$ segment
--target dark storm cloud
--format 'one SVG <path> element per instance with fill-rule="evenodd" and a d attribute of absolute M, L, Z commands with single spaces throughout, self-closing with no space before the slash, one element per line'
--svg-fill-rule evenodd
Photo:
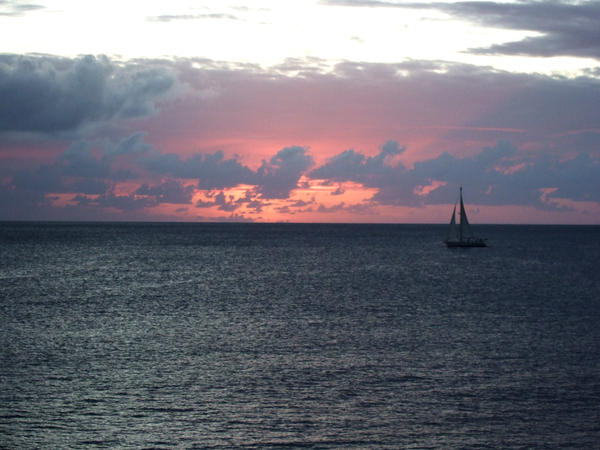
<path fill-rule="evenodd" d="M 74 130 L 86 123 L 146 115 L 153 111 L 153 101 L 172 87 L 175 78 L 165 69 L 117 65 L 105 57 L 88 56 L 72 59 L 47 56 L 30 56 L 0 55 L 0 132 L 23 132 L 54 133 Z"/>
<path fill-rule="evenodd" d="M 358 0 L 328 0 L 320 3 L 333 6 L 377 7 L 400 8 L 433 9 L 489 27 L 520 30 L 541 33 L 541 36 L 531 37 L 518 41 L 493 45 L 489 47 L 470 49 L 472 53 L 491 54 L 515 54 L 535 56 L 571 56 L 600 58 L 600 1 L 580 2 L 554 1 L 540 1 L 508 3 L 494 2 L 456 2 L 452 3 L 402 2 Z"/>

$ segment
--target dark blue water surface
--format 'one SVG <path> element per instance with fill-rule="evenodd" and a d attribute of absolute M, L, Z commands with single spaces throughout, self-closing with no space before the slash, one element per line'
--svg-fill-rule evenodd
<path fill-rule="evenodd" d="M 56 224 L 2 223 L 0 229 L 0 448 L 177 447 L 187 448 L 284 447 L 349 448 L 596 447 L 600 438 L 600 227 L 481 226 L 476 230 L 489 238 L 488 249 L 448 249 L 441 243 L 445 227 L 423 225 L 165 224 Z"/>

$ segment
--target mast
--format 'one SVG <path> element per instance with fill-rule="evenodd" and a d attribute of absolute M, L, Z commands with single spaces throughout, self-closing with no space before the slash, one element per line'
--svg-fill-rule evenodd
<path fill-rule="evenodd" d="M 462 193 L 462 186 L 460 186 L 460 219 L 459 236 L 459 240 L 463 242 L 463 235 L 464 223 L 466 215 L 465 213 L 463 200 Z"/>
<path fill-rule="evenodd" d="M 460 241 L 463 241 L 464 238 L 472 238 L 472 233 L 470 229 L 469 224 L 464 206 L 462 194 L 462 185 L 460 188 L 460 225 L 459 229 L 460 237 Z"/>
<path fill-rule="evenodd" d="M 462 192 L 462 186 L 460 186 L 460 206 L 459 217 L 460 223 L 457 224 L 456 211 L 457 207 L 457 203 L 455 203 L 452 214 L 445 241 L 447 247 L 486 247 L 485 239 L 475 237 L 470 227 L 465 208 Z"/>

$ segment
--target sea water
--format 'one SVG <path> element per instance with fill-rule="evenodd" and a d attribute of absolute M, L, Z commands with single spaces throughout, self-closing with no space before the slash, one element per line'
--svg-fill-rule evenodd
<path fill-rule="evenodd" d="M 475 231 L 488 237 L 489 248 L 447 249 L 442 243 L 445 227 L 427 225 L 163 224 L 2 223 L 0 233 L 0 447 L 13 448 L 240 448 L 433 448 L 596 447 L 600 438 L 600 227 L 538 226 L 479 226 Z"/>

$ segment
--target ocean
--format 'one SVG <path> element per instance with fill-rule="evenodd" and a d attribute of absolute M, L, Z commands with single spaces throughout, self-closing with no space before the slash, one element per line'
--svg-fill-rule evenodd
<path fill-rule="evenodd" d="M 476 232 L 488 237 L 488 248 L 447 249 L 442 242 L 445 226 L 429 225 L 68 223 L 0 223 L 0 448 L 13 448 L 597 448 L 600 436 L 600 226 L 474 226 Z"/>

